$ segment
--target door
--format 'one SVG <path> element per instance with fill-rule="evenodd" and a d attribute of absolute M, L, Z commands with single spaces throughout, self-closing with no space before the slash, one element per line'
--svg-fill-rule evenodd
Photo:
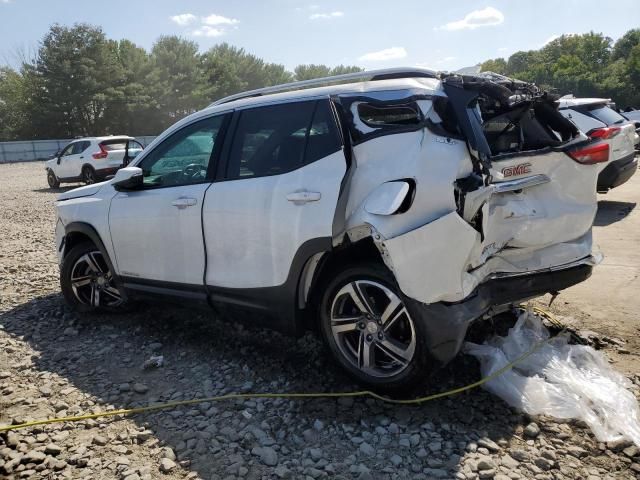
<path fill-rule="evenodd" d="M 58 169 L 56 175 L 60 178 L 72 178 L 80 176 L 81 171 L 80 160 L 81 153 L 84 149 L 82 147 L 84 143 L 88 143 L 90 142 L 78 141 L 69 144 L 68 146 L 64 148 L 59 158 Z"/>
<path fill-rule="evenodd" d="M 289 275 L 295 255 L 305 243 L 317 239 L 331 240 L 332 226 L 341 182 L 346 170 L 346 163 L 332 110 L 328 99 L 316 101 L 298 102 L 251 108 L 236 113 L 234 133 L 222 174 L 222 181 L 216 181 L 206 193 L 203 211 L 203 224 L 208 256 L 206 278 L 207 285 L 219 287 L 240 288 L 268 287 L 282 285 Z"/>
<path fill-rule="evenodd" d="M 201 211 L 205 192 L 210 185 L 215 160 L 219 153 L 226 116 L 218 114 L 186 125 L 150 151 L 135 164 L 143 170 L 143 186 L 140 190 L 117 193 L 112 200 L 109 216 L 109 223 L 119 274 L 124 277 L 203 287 L 205 256 L 202 234 Z"/>

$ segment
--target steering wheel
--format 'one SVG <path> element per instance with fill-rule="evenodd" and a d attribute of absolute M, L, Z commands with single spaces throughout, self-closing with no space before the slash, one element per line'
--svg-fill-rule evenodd
<path fill-rule="evenodd" d="M 192 179 L 194 179 L 201 175 L 201 174 L 203 167 L 202 165 L 194 163 L 187 165 L 183 170 L 183 175 Z"/>

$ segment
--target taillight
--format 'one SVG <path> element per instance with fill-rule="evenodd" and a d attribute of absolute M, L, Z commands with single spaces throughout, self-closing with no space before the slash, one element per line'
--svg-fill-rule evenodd
<path fill-rule="evenodd" d="M 597 142 L 599 143 L 591 144 L 574 150 L 566 151 L 572 159 L 579 163 L 587 165 L 607 162 L 609 159 L 609 144 L 605 142 Z"/>
<path fill-rule="evenodd" d="M 621 131 L 621 127 L 606 127 L 594 129 L 588 132 L 588 136 L 592 138 L 605 139 L 609 139 L 614 137 L 618 135 Z"/>
<path fill-rule="evenodd" d="M 102 159 L 107 158 L 108 154 L 108 152 L 101 143 L 100 145 L 99 143 L 100 152 L 97 152 L 92 155 L 93 158 L 97 160 L 98 159 Z"/>

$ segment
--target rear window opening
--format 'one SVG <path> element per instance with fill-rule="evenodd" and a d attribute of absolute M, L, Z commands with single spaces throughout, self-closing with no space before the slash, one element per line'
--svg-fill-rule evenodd
<path fill-rule="evenodd" d="M 108 151 L 125 150 L 126 148 L 127 142 L 126 140 L 124 141 L 104 141 L 100 143 L 101 147 L 102 147 L 103 151 Z"/>
<path fill-rule="evenodd" d="M 421 113 L 416 103 L 400 105 L 380 106 L 361 102 L 358 106 L 358 114 L 361 120 L 367 125 L 374 128 L 386 126 L 404 126 L 419 125 L 421 121 Z"/>
<path fill-rule="evenodd" d="M 573 138 L 578 134 L 577 129 L 559 113 L 553 101 L 544 97 L 535 98 L 518 102 L 512 106 L 504 106 L 492 98 L 482 95 L 478 101 L 483 123 L 483 132 L 491 149 L 492 156 L 534 151 L 548 148 L 559 147 Z"/>

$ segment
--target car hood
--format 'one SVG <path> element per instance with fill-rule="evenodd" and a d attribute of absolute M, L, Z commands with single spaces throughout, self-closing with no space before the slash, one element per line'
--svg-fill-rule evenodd
<path fill-rule="evenodd" d="M 84 197 L 94 195 L 108 182 L 101 182 L 94 184 L 88 185 L 73 189 L 63 193 L 58 196 L 58 201 L 62 201 L 80 197 Z"/>

